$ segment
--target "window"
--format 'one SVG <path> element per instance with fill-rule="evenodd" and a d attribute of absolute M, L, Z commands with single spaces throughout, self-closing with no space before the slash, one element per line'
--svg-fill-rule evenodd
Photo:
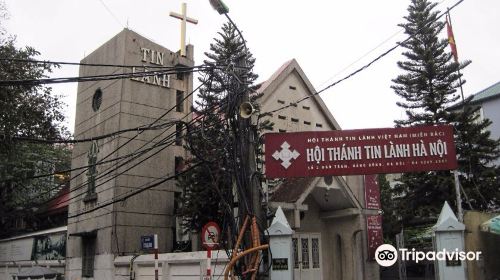
<path fill-rule="evenodd" d="M 294 269 L 299 269 L 299 261 L 298 256 L 299 258 L 298 251 L 298 239 L 296 238 L 292 238 L 293 251 L 294 257 Z"/>
<path fill-rule="evenodd" d="M 317 238 L 312 238 L 311 241 L 312 259 L 312 268 L 320 268 L 319 248 L 319 239 Z"/>
<path fill-rule="evenodd" d="M 294 122 L 298 122 L 300 121 L 296 118 L 291 118 L 291 121 Z"/>
<path fill-rule="evenodd" d="M 180 146 L 182 145 L 182 129 L 183 131 L 182 125 L 181 123 L 177 123 L 176 126 L 176 132 L 175 141 L 175 145 Z"/>
<path fill-rule="evenodd" d="M 92 98 L 92 108 L 94 111 L 94 112 L 98 111 L 102 103 L 102 91 L 99 87 L 95 92 Z"/>
<path fill-rule="evenodd" d="M 317 122 L 316 127 L 321 128 L 323 127 L 322 124 L 318 123 Z"/>
<path fill-rule="evenodd" d="M 309 239 L 307 238 L 301 238 L 302 254 L 302 269 L 309 269 Z"/>
<path fill-rule="evenodd" d="M 184 92 L 179 90 L 177 90 L 176 95 L 176 111 L 179 112 L 184 112 Z"/>
<path fill-rule="evenodd" d="M 280 134 L 281 133 L 285 133 L 287 131 L 283 129 L 279 129 Z"/>
<path fill-rule="evenodd" d="M 296 87 L 294 86 L 289 86 L 289 89 L 294 90 L 296 90 Z"/>
<path fill-rule="evenodd" d="M 305 110 L 310 110 L 310 107 L 308 106 L 303 106 L 301 107 Z"/>
<path fill-rule="evenodd" d="M 295 103 L 291 102 L 290 105 L 291 106 L 293 107 L 297 107 L 298 106 L 297 103 Z"/>
<path fill-rule="evenodd" d="M 278 119 L 286 120 L 286 116 L 278 115 Z"/>
<path fill-rule="evenodd" d="M 177 70 L 180 72 L 177 72 L 176 76 L 177 80 L 184 80 L 184 73 L 179 71 L 181 71 L 182 70 Z"/>
<path fill-rule="evenodd" d="M 82 277 L 93 277 L 94 275 L 94 260 L 95 254 L 96 240 L 96 236 L 84 236 L 86 237 L 82 237 Z"/>
<path fill-rule="evenodd" d="M 281 100 L 277 100 L 278 103 L 281 104 L 285 104 L 285 101 Z"/>
<path fill-rule="evenodd" d="M 311 122 L 307 121 L 304 121 L 304 124 L 307 125 L 311 125 Z"/>

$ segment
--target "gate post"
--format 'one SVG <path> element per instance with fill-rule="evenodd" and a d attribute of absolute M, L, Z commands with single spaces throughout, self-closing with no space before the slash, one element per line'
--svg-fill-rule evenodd
<path fill-rule="evenodd" d="M 266 230 L 268 235 L 270 236 L 269 247 L 270 252 L 269 256 L 271 264 L 271 280 L 289 280 L 293 279 L 293 265 L 294 261 L 293 259 L 292 236 L 293 232 L 280 206 L 278 208 L 270 227 Z"/>
<path fill-rule="evenodd" d="M 434 248 L 436 255 L 441 251 L 445 250 L 450 253 L 461 252 L 465 251 L 464 244 L 464 237 L 465 225 L 458 220 L 447 202 L 445 202 L 437 222 L 433 227 L 434 234 L 433 238 Z M 435 260 L 435 265 L 436 279 L 441 280 L 451 279 L 456 280 L 466 280 L 466 260 L 457 260 L 454 255 L 453 258 L 448 258 L 445 260 Z"/>

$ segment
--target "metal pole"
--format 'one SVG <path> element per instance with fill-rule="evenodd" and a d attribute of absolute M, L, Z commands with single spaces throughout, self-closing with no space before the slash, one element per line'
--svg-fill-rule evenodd
<path fill-rule="evenodd" d="M 155 268 L 155 280 L 157 280 L 159 279 L 158 270 L 158 238 L 157 234 L 154 234 L 154 250 L 155 264 L 154 262 Z"/>
<path fill-rule="evenodd" d="M 456 195 L 456 199 L 458 215 L 458 220 L 461 222 L 463 222 L 463 211 L 461 202 L 462 202 L 461 198 L 460 185 L 458 171 L 456 170 L 453 171 L 454 175 L 455 187 Z"/>

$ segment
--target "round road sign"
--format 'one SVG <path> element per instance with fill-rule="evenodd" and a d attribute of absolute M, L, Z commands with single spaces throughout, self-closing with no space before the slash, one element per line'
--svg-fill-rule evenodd
<path fill-rule="evenodd" d="M 211 221 L 209 222 L 203 226 L 201 234 L 201 239 L 203 246 L 207 249 L 213 249 L 218 245 L 220 237 L 221 231 L 219 226 L 215 222 Z"/>

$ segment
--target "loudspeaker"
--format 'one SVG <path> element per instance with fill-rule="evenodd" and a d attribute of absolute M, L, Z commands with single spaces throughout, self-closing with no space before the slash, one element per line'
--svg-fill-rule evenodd
<path fill-rule="evenodd" d="M 242 118 L 246 119 L 251 117 L 251 115 L 256 111 L 250 102 L 245 102 L 241 104 L 239 108 L 239 113 Z"/>

